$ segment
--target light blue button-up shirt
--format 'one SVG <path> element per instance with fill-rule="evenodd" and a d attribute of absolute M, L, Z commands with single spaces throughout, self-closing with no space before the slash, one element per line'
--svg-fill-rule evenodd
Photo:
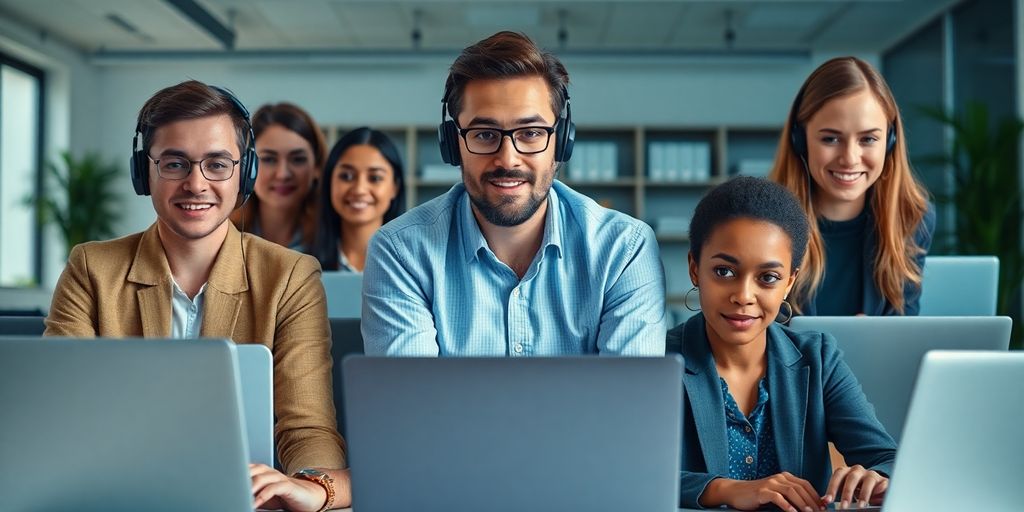
<path fill-rule="evenodd" d="M 194 339 L 199 337 L 203 316 L 204 293 L 207 285 L 205 282 L 193 300 L 189 298 L 172 278 L 172 306 L 171 337 L 178 339 Z"/>
<path fill-rule="evenodd" d="M 663 356 L 665 347 L 664 309 L 665 282 L 654 232 L 646 223 L 599 205 L 556 180 L 549 194 L 543 237 L 540 249 L 522 279 L 492 253 L 475 219 L 465 187 L 459 183 L 444 195 L 413 209 L 382 227 L 370 241 L 363 283 L 362 333 L 367 354 L 397 356 L 552 356 L 585 354 Z"/>

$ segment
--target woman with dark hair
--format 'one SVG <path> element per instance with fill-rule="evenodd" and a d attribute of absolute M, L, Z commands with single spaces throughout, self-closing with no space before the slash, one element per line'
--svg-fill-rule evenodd
<path fill-rule="evenodd" d="M 253 195 L 242 208 L 232 214 L 231 218 L 238 228 L 273 242 L 306 253 L 311 253 L 316 228 L 317 214 L 317 186 L 325 151 L 325 143 L 320 129 L 308 113 L 291 103 L 265 104 L 251 117 L 256 149 L 259 160 L 259 171 Z"/>
<path fill-rule="evenodd" d="M 366 251 L 370 238 L 382 225 L 404 212 L 404 174 L 401 158 L 395 145 L 383 132 L 362 126 L 346 134 L 333 146 L 324 168 L 325 181 L 320 189 L 320 214 L 314 255 L 318 258 L 324 270 L 336 270 L 361 273 L 365 265 Z"/>
<path fill-rule="evenodd" d="M 924 258 L 931 244 L 936 218 L 924 187 L 917 181 L 910 166 L 900 113 L 894 98 L 883 77 L 870 64 L 853 56 L 828 60 L 811 73 L 795 97 L 770 177 L 794 193 L 811 222 L 806 262 L 791 296 L 797 313 L 809 315 L 918 315 Z"/>
<path fill-rule="evenodd" d="M 690 225 L 689 275 L 693 285 L 686 299 L 699 301 L 699 313 L 667 333 L 667 351 L 682 353 L 685 364 L 684 395 L 685 418 L 682 435 L 681 505 L 685 507 L 729 507 L 751 511 L 769 503 L 791 512 L 823 509 L 834 501 L 842 508 L 852 503 L 880 503 L 887 487 L 896 453 L 895 441 L 883 428 L 831 334 L 794 331 L 776 322 L 781 310 L 783 318 L 793 314 L 788 298 L 799 275 L 808 238 L 808 221 L 798 200 L 782 186 L 759 178 L 739 177 L 712 189 L 698 204 Z M 827 443 L 833 442 L 851 466 L 832 467 Z"/>

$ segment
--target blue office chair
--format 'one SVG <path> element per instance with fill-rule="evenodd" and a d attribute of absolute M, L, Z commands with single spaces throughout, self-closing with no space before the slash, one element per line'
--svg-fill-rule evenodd
<path fill-rule="evenodd" d="M 999 260 L 993 256 L 926 256 L 924 270 L 919 315 L 924 316 L 991 316 L 996 314 L 998 288 Z"/>
<path fill-rule="evenodd" d="M 44 316 L 0 316 L 0 336 L 41 336 L 45 329 Z"/>
<path fill-rule="evenodd" d="M 339 434 L 345 435 L 345 415 L 343 399 L 342 359 L 349 354 L 360 354 L 364 352 L 359 318 L 330 318 L 332 341 L 331 349 L 333 364 L 332 378 L 334 403 L 336 408 L 336 417 Z"/>

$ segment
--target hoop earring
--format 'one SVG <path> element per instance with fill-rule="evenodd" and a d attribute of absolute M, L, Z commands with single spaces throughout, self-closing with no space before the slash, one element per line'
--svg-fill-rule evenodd
<path fill-rule="evenodd" d="M 690 311 L 697 312 L 701 311 L 701 308 L 699 307 L 699 289 L 694 285 L 690 290 L 688 290 L 684 296 L 684 307 Z M 689 298 L 690 294 L 695 291 L 698 291 L 698 305 L 696 308 L 692 308 L 689 303 Z"/>
<path fill-rule="evenodd" d="M 780 306 L 780 315 L 782 310 L 781 305 L 785 305 L 788 311 L 788 315 L 786 316 L 784 320 L 780 320 L 777 314 L 776 321 L 782 324 L 787 324 L 792 318 L 794 314 L 794 310 L 791 304 L 790 304 L 785 298 Z"/>

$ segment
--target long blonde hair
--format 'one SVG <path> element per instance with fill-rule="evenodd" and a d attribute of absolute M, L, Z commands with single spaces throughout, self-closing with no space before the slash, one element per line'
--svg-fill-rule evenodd
<path fill-rule="evenodd" d="M 873 229 L 878 241 L 874 259 L 873 279 L 883 298 L 902 314 L 904 310 L 904 287 L 907 282 L 920 286 L 921 272 L 915 258 L 923 251 L 914 240 L 914 233 L 928 210 L 927 192 L 914 176 L 909 163 L 899 110 L 888 86 L 879 73 L 869 64 L 855 57 L 840 57 L 827 61 L 810 74 L 797 95 L 782 133 L 770 179 L 783 185 L 795 194 L 804 208 L 810 222 L 810 234 L 805 261 L 791 295 L 793 305 L 805 303 L 814 296 L 824 276 L 825 252 L 812 197 L 813 182 L 802 158 L 795 150 L 792 140 L 793 129 L 802 130 L 812 116 L 830 100 L 869 90 L 879 102 L 895 134 L 895 144 L 886 157 L 881 175 L 868 192 L 870 207 L 874 217 Z"/>

